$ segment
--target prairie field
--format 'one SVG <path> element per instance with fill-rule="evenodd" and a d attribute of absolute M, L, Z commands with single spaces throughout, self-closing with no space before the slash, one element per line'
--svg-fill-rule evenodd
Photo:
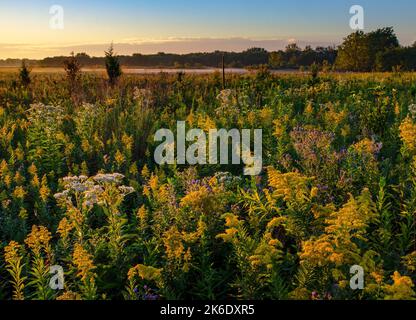
<path fill-rule="evenodd" d="M 262 70 L 245 74 L 227 74 L 225 89 L 220 73 L 202 74 L 167 73 L 143 74 L 124 74 L 116 84 L 110 86 L 103 73 L 85 72 L 74 82 L 69 82 L 64 73 L 34 72 L 30 84 L 23 86 L 11 69 L 0 71 L 0 299 L 118 300 L 213 299 L 375 300 L 415 298 L 414 283 L 416 279 L 416 74 L 408 72 L 380 73 L 323 73 L 312 77 L 308 74 L 275 74 Z M 187 129 L 200 128 L 207 133 L 213 128 L 262 129 L 262 172 L 256 176 L 243 175 L 243 165 L 157 165 L 153 156 L 159 144 L 153 137 L 161 127 L 176 131 L 177 121 L 185 121 Z M 50 285 L 52 265 L 63 269 L 65 286 L 56 291 Z M 354 265 L 362 269 L 365 285 L 362 290 L 354 290 L 350 282 Z"/>

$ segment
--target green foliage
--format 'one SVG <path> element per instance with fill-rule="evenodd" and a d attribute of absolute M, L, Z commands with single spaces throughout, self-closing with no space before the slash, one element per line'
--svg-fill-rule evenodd
<path fill-rule="evenodd" d="M 366 33 L 362 31 L 357 31 L 349 35 L 339 47 L 336 63 L 337 68 L 341 70 L 356 71 L 371 71 L 383 68 L 384 64 L 381 57 L 384 52 L 399 47 L 399 43 L 392 27 L 388 27 L 386 28 L 382 28 L 372 32 Z"/>
<path fill-rule="evenodd" d="M 29 91 L 20 86 L 12 87 L 15 75 L 0 73 L 0 298 L 5 299 L 253 299 L 409 299 L 415 295 L 411 285 L 415 280 L 416 145 L 413 138 L 416 128 L 414 74 L 322 74 L 313 82 L 310 74 L 276 75 L 262 68 L 246 75 L 227 75 L 227 90 L 221 90 L 221 76 L 182 74 L 137 75 L 122 77 L 109 88 L 100 74 L 79 73 L 76 92 L 68 91 L 66 74 L 41 74 L 32 81 Z M 157 145 L 152 138 L 159 128 L 175 128 L 178 120 L 185 120 L 187 128 L 263 128 L 263 172 L 257 177 L 243 177 L 241 166 L 225 165 L 189 166 L 185 165 L 159 166 L 153 162 L 153 153 Z M 61 265 L 65 272 L 65 291 L 54 292 L 48 287 L 49 267 L 53 264 Z M 358 293 L 349 288 L 350 267 L 359 263 L 365 270 L 366 289 Z M 286 49 L 295 57 L 300 49 L 293 45 Z"/>

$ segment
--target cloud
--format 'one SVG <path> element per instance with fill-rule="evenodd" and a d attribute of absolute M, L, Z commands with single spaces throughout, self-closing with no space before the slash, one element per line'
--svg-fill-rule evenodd
<path fill-rule="evenodd" d="M 259 39 L 239 38 L 174 38 L 150 40 L 146 40 L 132 38 L 113 43 L 117 53 L 123 55 L 130 55 L 134 53 L 150 54 L 159 52 L 174 53 L 209 52 L 217 50 L 231 51 L 240 52 L 252 47 L 260 47 L 270 51 L 282 49 L 286 47 L 288 43 L 297 43 L 301 48 L 307 45 L 316 46 L 326 46 L 335 44 L 329 42 L 307 41 L 292 39 Z M 68 55 L 71 51 L 78 52 L 84 52 L 92 56 L 103 56 L 104 52 L 110 46 L 110 43 L 86 44 L 58 45 L 7 44 L 0 44 L 0 58 L 43 58 L 49 56 L 55 56 Z"/>

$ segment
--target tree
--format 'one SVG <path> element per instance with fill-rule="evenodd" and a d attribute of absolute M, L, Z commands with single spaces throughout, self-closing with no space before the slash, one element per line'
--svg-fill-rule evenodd
<path fill-rule="evenodd" d="M 75 57 L 74 52 L 71 52 L 71 56 L 67 59 L 64 62 L 64 68 L 67 74 L 67 77 L 70 84 L 71 90 L 74 89 L 75 86 L 79 76 L 79 73 L 81 69 L 81 67 L 76 56 Z"/>
<path fill-rule="evenodd" d="M 280 68 L 285 66 L 285 64 L 284 53 L 281 51 L 274 51 L 276 52 L 271 52 L 269 56 L 269 65 L 273 68 Z"/>
<path fill-rule="evenodd" d="M 343 43 L 339 47 L 336 63 L 337 68 L 341 70 L 356 71 L 371 71 L 370 51 L 368 39 L 365 33 L 361 31 L 356 31 L 345 38 Z"/>
<path fill-rule="evenodd" d="M 19 72 L 19 76 L 21 84 L 25 87 L 29 86 L 30 82 L 31 84 L 30 71 L 26 66 L 25 59 L 24 61 L 23 59 L 21 68 Z"/>
<path fill-rule="evenodd" d="M 365 33 L 361 31 L 354 32 L 344 39 L 344 41 L 339 48 L 336 64 L 338 69 L 354 71 L 371 71 L 380 68 L 380 54 L 387 51 L 399 47 L 399 42 L 394 32 L 393 28 L 389 27 L 381 28 L 369 33 Z"/>
<path fill-rule="evenodd" d="M 379 29 L 375 31 L 371 32 L 367 34 L 368 40 L 370 60 L 371 70 L 375 70 L 377 66 L 376 61 L 377 63 L 377 56 L 386 51 L 399 47 L 399 42 L 396 36 L 392 27 L 388 27 Z"/>
<path fill-rule="evenodd" d="M 313 63 L 310 68 L 311 75 L 313 83 L 314 81 L 315 83 L 318 79 L 320 68 L 318 64 L 314 63 Z"/>
<path fill-rule="evenodd" d="M 110 85 L 114 85 L 115 84 L 122 73 L 118 57 L 115 55 L 113 45 L 112 43 L 109 49 L 109 50 L 105 52 L 105 63 Z"/>
<path fill-rule="evenodd" d="M 376 60 L 377 66 L 377 70 L 382 71 L 392 71 L 393 69 L 397 70 L 398 67 L 405 71 L 412 71 L 416 70 L 416 47 L 398 47 L 400 48 L 395 48 L 379 53 Z"/>

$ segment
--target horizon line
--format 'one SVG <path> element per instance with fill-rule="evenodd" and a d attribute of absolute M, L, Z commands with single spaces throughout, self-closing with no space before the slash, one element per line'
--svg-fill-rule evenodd
<path fill-rule="evenodd" d="M 250 48 L 263 48 L 269 52 L 281 50 L 290 44 L 295 43 L 301 48 L 308 46 L 315 47 L 323 47 L 338 46 L 342 40 L 307 40 L 291 38 L 254 38 L 242 37 L 212 38 L 203 37 L 199 38 L 171 38 L 162 40 L 126 41 L 121 41 L 113 42 L 114 48 L 118 55 L 125 56 L 136 54 L 150 55 L 162 52 L 171 54 L 211 53 L 216 51 L 233 52 L 242 52 Z M 78 53 L 85 53 L 92 57 L 104 57 L 104 51 L 108 49 L 112 42 L 93 43 L 80 43 L 51 45 L 45 44 L 15 43 L 0 43 L 0 60 L 15 59 L 41 60 L 50 57 L 68 56 L 71 52 Z"/>

